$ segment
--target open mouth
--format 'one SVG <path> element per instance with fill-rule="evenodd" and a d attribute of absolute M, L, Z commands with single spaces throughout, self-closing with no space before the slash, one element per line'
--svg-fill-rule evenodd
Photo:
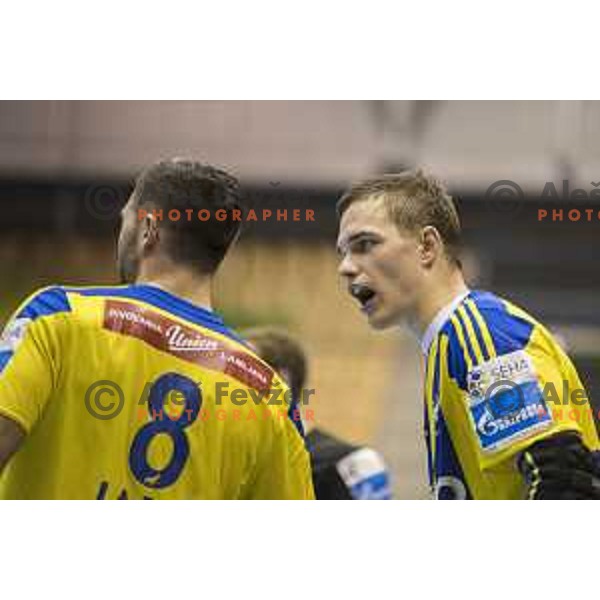
<path fill-rule="evenodd" d="M 350 293 L 361 305 L 362 311 L 368 313 L 373 310 L 376 299 L 376 292 L 368 286 L 364 284 L 352 284 L 349 288 Z"/>

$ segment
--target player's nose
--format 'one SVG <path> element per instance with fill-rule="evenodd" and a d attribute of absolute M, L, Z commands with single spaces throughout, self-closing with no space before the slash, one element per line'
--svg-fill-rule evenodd
<path fill-rule="evenodd" d="M 342 277 L 350 279 L 354 277 L 358 274 L 358 268 L 356 264 L 352 259 L 349 253 L 347 253 L 341 257 L 338 267 L 338 274 Z"/>

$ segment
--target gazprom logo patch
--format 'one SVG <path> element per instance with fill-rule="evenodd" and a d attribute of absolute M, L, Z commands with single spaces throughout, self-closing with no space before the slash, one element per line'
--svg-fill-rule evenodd
<path fill-rule="evenodd" d="M 515 440 L 526 437 L 539 430 L 548 427 L 552 422 L 552 416 L 544 400 L 541 388 L 529 357 L 524 351 L 518 351 L 491 360 L 475 368 L 468 376 L 468 403 L 473 425 L 481 447 L 485 451 L 496 451 L 509 445 Z"/>

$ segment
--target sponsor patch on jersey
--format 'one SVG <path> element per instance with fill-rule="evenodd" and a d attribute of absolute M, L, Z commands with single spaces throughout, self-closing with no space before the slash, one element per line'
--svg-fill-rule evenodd
<path fill-rule="evenodd" d="M 369 448 L 361 448 L 346 456 L 337 463 L 336 467 L 342 479 L 350 491 L 353 498 L 359 500 L 391 499 L 391 494 L 389 478 L 385 465 L 379 455 L 373 450 Z"/>
<path fill-rule="evenodd" d="M 486 452 L 497 451 L 509 446 L 516 441 L 548 427 L 552 424 L 552 415 L 546 404 L 532 361 L 525 351 L 519 350 L 493 359 L 474 367 L 467 375 L 468 405 L 472 423 L 481 447 Z"/>
<path fill-rule="evenodd" d="M 24 338 L 28 327 L 32 321 L 30 318 L 21 317 L 23 318 L 14 318 L 6 327 L 0 339 L 0 352 L 15 352 L 15 351 Z"/>
<path fill-rule="evenodd" d="M 105 329 L 142 340 L 157 349 L 212 370 L 221 371 L 239 381 L 243 384 L 261 391 L 270 390 L 274 375 L 273 371 L 253 355 L 235 347 L 220 339 L 212 336 L 167 317 L 144 306 L 115 300 L 106 301 L 103 325 Z"/>

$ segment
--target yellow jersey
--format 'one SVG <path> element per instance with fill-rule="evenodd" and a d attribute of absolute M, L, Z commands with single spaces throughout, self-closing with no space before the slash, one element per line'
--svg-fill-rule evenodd
<path fill-rule="evenodd" d="M 0 339 L 0 413 L 18 423 L 28 434 L 0 476 L 0 498 L 90 499 L 313 499 L 308 453 L 305 447 L 299 415 L 293 410 L 284 381 L 228 328 L 217 314 L 195 305 L 154 285 L 132 285 L 100 288 L 49 287 L 36 293 L 18 309 Z"/>
<path fill-rule="evenodd" d="M 577 431 L 590 450 L 597 450 L 600 444 L 587 395 L 574 366 L 546 328 L 518 307 L 487 292 L 473 291 L 458 298 L 438 314 L 425 333 L 422 343 L 426 359 L 425 392 L 425 435 L 427 443 L 430 484 L 437 499 L 525 499 L 526 492 L 523 480 L 517 469 L 516 460 L 520 452 L 535 441 L 565 430 Z"/>

